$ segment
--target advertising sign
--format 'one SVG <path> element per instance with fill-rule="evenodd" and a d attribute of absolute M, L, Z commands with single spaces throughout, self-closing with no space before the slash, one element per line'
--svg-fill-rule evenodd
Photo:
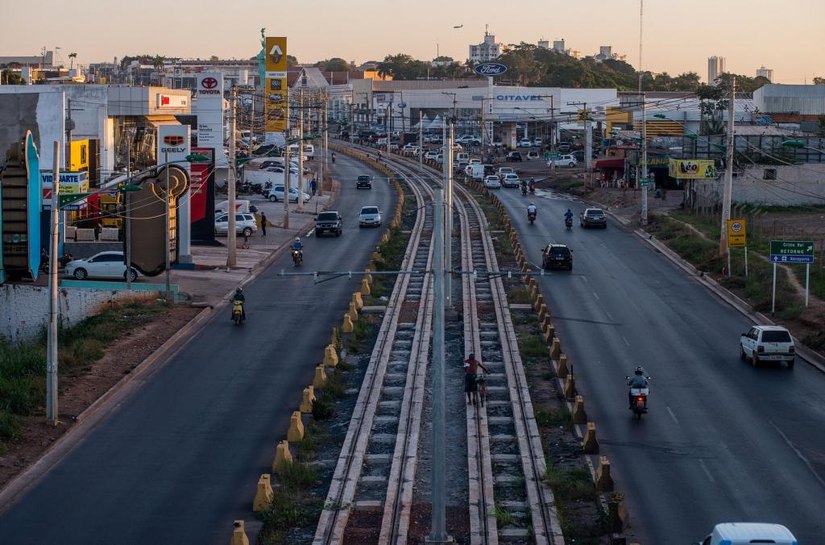
<path fill-rule="evenodd" d="M 779 262 L 788 263 L 814 263 L 814 241 L 796 241 L 772 240 L 770 243 L 770 261 L 775 263 Z"/>
<path fill-rule="evenodd" d="M 213 222 L 215 206 L 214 191 L 214 164 L 215 150 L 198 147 L 193 149 L 194 153 L 208 157 L 208 160 L 191 163 L 190 194 L 190 203 L 191 213 L 190 220 L 192 227 L 192 240 L 203 241 L 214 241 L 214 226 Z"/>
<path fill-rule="evenodd" d="M 62 197 L 62 195 L 85 193 L 89 192 L 89 188 L 88 173 L 84 171 L 80 172 L 60 172 L 59 193 Z M 53 179 L 54 177 L 52 172 L 41 172 L 42 209 L 47 210 L 51 209 L 51 202 L 53 187 Z M 61 207 L 68 210 L 76 210 L 85 209 L 87 204 L 85 199 L 77 199 L 78 202 L 74 203 L 71 207 Z"/>
<path fill-rule="evenodd" d="M 190 127 L 187 125 L 161 125 L 158 127 L 157 140 L 157 156 L 156 160 L 158 165 L 168 162 L 182 162 L 181 166 L 185 166 L 186 156 L 190 155 Z"/>
<path fill-rule="evenodd" d="M 728 240 L 728 246 L 734 248 L 743 248 L 747 245 L 746 238 L 746 219 L 727 219 L 728 233 L 727 232 Z"/>
<path fill-rule="evenodd" d="M 286 79 L 287 75 L 287 37 L 265 37 L 265 63 L 266 77 L 276 79 Z"/>
<path fill-rule="evenodd" d="M 506 65 L 499 63 L 489 62 L 486 62 L 475 65 L 474 71 L 478 76 L 493 77 L 504 74 L 508 69 Z"/>
<path fill-rule="evenodd" d="M 217 149 L 223 147 L 223 74 L 219 72 L 204 72 L 197 75 L 197 94 L 196 113 L 198 121 L 198 146 Z"/>
<path fill-rule="evenodd" d="M 718 177 L 718 173 L 713 160 L 694 160 L 670 159 L 668 164 L 669 168 L 669 176 L 678 179 L 710 179 Z"/>
<path fill-rule="evenodd" d="M 266 79 L 264 83 L 265 103 L 265 133 L 286 133 L 288 123 L 288 94 L 287 71 L 287 37 L 265 37 L 265 67 Z M 268 142 L 272 138 L 267 138 Z"/>

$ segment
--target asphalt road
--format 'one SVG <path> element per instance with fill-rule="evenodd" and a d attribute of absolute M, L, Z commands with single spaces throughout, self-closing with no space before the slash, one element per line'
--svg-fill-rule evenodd
<path fill-rule="evenodd" d="M 314 285 L 311 277 L 276 277 L 278 270 L 293 271 L 290 256 L 287 252 L 246 288 L 248 321 L 240 328 L 231 324 L 228 307 L 221 310 L 187 345 L 95 429 L 42 480 L 0 516 L 0 544 L 68 545 L 173 543 L 178 544 L 223 544 L 229 542 L 233 519 L 249 518 L 258 476 L 269 471 L 277 442 L 285 437 L 291 412 L 298 407 L 302 388 L 312 381 L 314 366 L 321 358 L 333 326 L 338 325 L 352 294 L 360 285 L 360 277 L 344 278 Z M 355 177 L 370 171 L 341 154 L 332 172 L 344 183 L 336 206 L 345 219 L 342 237 L 305 238 L 305 259 L 300 271 L 363 270 L 383 230 L 358 229 L 357 216 L 362 205 L 378 204 L 383 211 L 392 211 L 396 197 L 387 181 L 377 181 L 371 191 L 354 189 Z"/>
<path fill-rule="evenodd" d="M 715 297 L 698 282 L 611 218 L 607 230 L 580 229 L 577 214 L 586 206 L 549 193 L 524 198 L 517 189 L 499 191 L 513 218 L 528 256 L 539 266 L 542 246 L 551 240 L 569 244 L 574 256 L 573 272 L 554 271 L 539 280 L 565 351 L 570 356 L 589 419 L 595 421 L 602 454 L 609 456 L 618 491 L 626 493 L 635 535 L 642 544 L 698 542 L 717 522 L 740 521 L 776 522 L 787 525 L 803 545 L 821 543 L 825 530 L 825 426 L 825 375 L 799 360 L 795 368 L 754 368 L 738 359 L 738 338 L 752 322 Z M 648 414 L 636 422 L 628 408 L 625 378 L 639 363 L 652 378 Z M 525 208 L 532 199 L 539 209 L 536 225 L 528 225 Z M 565 232 L 562 217 L 568 206 L 575 214 L 573 231 Z"/>

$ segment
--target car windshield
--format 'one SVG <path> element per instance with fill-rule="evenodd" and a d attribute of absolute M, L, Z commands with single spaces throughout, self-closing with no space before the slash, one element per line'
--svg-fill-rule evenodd
<path fill-rule="evenodd" d="M 586 213 L 589 215 L 594 216 L 603 216 L 604 214 L 605 213 L 601 210 L 590 210 Z"/>
<path fill-rule="evenodd" d="M 378 214 L 378 208 L 376 207 L 365 207 L 361 209 L 361 214 Z"/>
<path fill-rule="evenodd" d="M 569 254 L 569 249 L 566 247 L 551 247 L 549 251 L 550 255 L 561 256 L 565 256 Z"/>
<path fill-rule="evenodd" d="M 337 218 L 337 213 L 331 212 L 323 212 L 325 213 L 320 213 L 317 218 L 320 221 L 335 221 Z"/>
<path fill-rule="evenodd" d="M 357 177 L 359 181 L 370 180 L 371 178 L 371 177 L 367 175 L 362 175 Z"/>
<path fill-rule="evenodd" d="M 791 338 L 789 333 L 786 331 L 777 330 L 773 331 L 764 331 L 762 337 L 763 342 L 791 342 Z"/>

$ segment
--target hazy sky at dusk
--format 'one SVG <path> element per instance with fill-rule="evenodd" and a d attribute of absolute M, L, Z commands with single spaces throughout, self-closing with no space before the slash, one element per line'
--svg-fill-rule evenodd
<path fill-rule="evenodd" d="M 468 44 L 481 42 L 486 24 L 499 43 L 536 42 L 540 39 L 566 39 L 566 46 L 588 56 L 597 52 L 600 45 L 609 45 L 635 67 L 639 58 L 639 0 L 582 0 L 572 1 L 522 0 L 518 3 L 495 0 L 452 1 L 302 0 L 291 2 L 202 0 L 198 2 L 146 0 L 135 2 L 91 0 L 29 0 L 4 3 L 0 26 L 0 55 L 39 55 L 42 47 L 53 50 L 56 45 L 68 66 L 68 53 L 77 52 L 77 64 L 88 64 L 141 53 L 190 58 L 246 58 L 257 54 L 261 27 L 271 36 L 287 35 L 289 52 L 305 63 L 338 56 L 359 63 L 369 60 L 382 60 L 387 54 L 406 53 L 418 59 L 432 59 L 439 52 L 462 61 L 468 57 Z M 644 0 L 644 68 L 656 72 L 666 71 L 673 75 L 691 70 L 707 78 L 707 56 L 716 55 L 726 57 L 728 71 L 753 77 L 760 64 L 773 69 L 776 83 L 810 83 L 814 76 L 825 76 L 825 0 Z"/>

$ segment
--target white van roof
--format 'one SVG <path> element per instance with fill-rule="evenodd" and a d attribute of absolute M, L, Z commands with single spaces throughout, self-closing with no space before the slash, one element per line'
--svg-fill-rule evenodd
<path fill-rule="evenodd" d="M 798 542 L 789 529 L 782 525 L 770 523 L 741 523 L 724 523 L 716 525 L 712 534 L 714 538 L 713 542 L 722 545 L 734 545 L 754 543 L 774 543 L 784 545 L 798 545 Z"/>

